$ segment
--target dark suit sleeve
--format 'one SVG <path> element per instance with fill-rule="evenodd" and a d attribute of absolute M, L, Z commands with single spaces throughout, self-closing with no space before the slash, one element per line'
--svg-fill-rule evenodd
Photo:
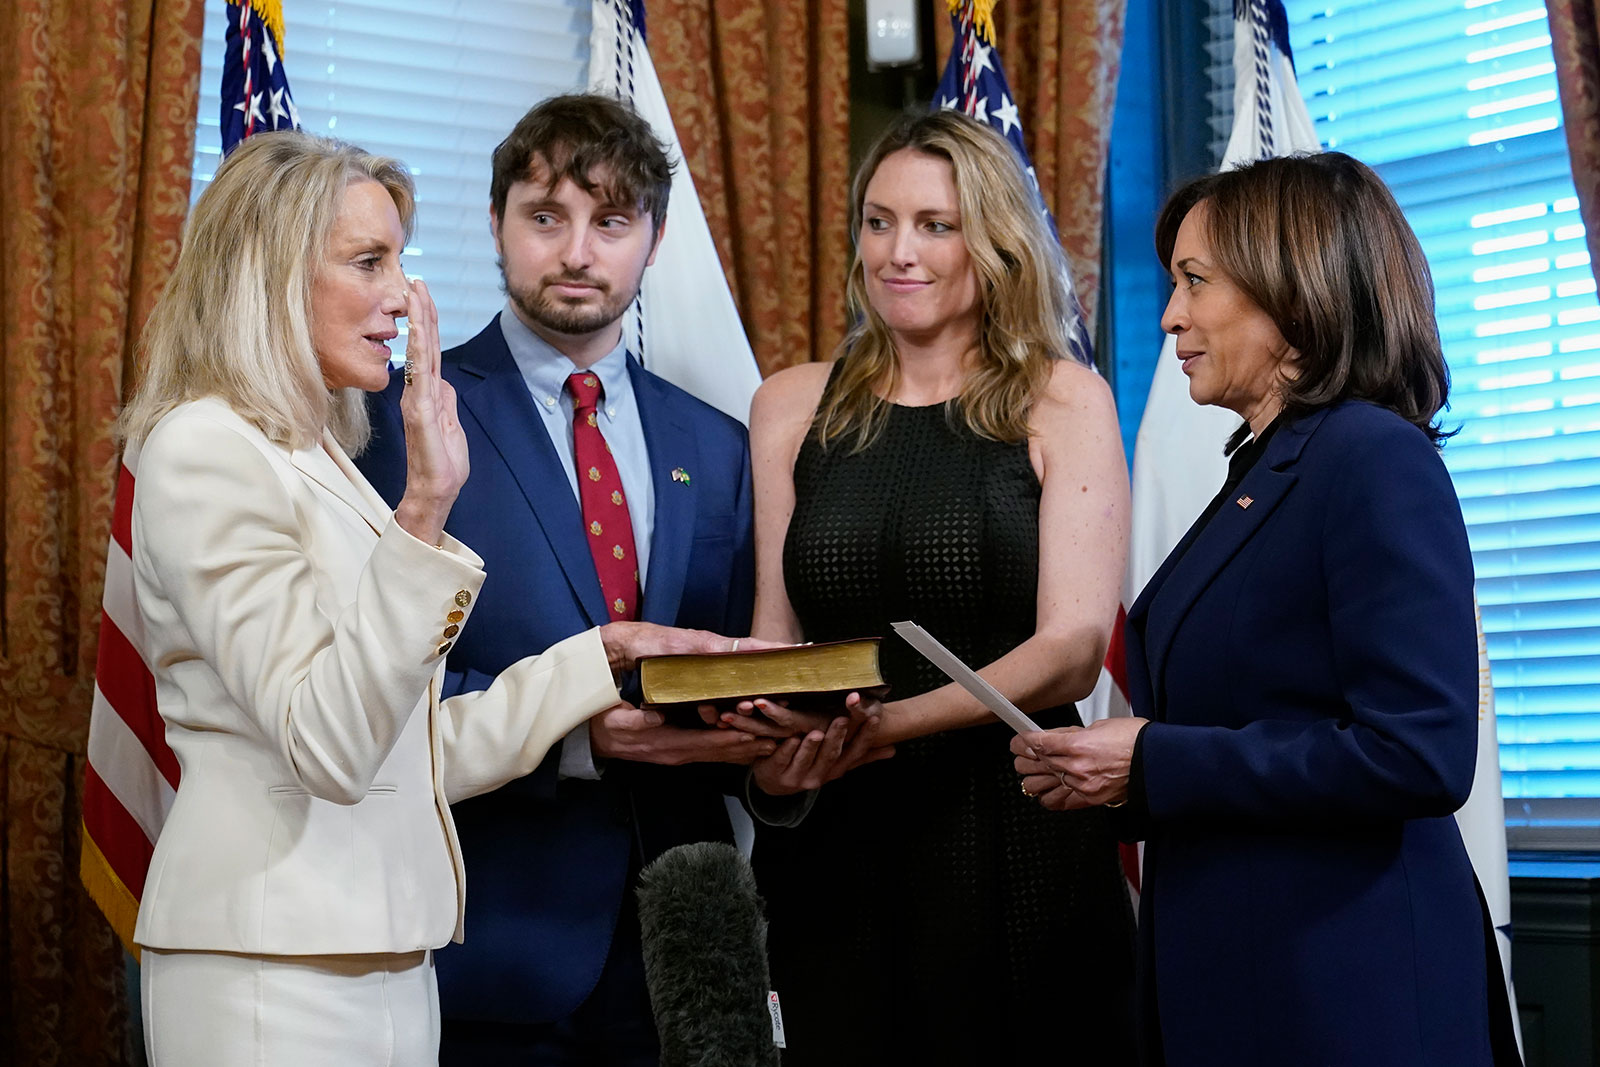
<path fill-rule="evenodd" d="M 749 634 L 753 616 L 754 579 L 753 493 L 748 436 L 740 431 L 739 489 L 734 502 L 735 531 L 723 633 L 730 636 L 744 636 Z"/>
<path fill-rule="evenodd" d="M 1397 422 L 1392 429 L 1337 444 L 1348 452 L 1342 467 L 1332 475 L 1320 553 L 1339 692 L 1328 692 L 1325 716 L 1274 717 L 1274 707 L 1262 706 L 1257 720 L 1239 729 L 1153 722 L 1142 733 L 1144 783 L 1152 820 L 1199 819 L 1267 825 L 1441 816 L 1457 809 L 1469 793 L 1475 764 L 1477 672 L 1472 563 L 1457 499 L 1442 461 L 1421 435 Z M 1291 656 L 1292 648 L 1261 647 L 1252 656 Z M 1306 567 L 1318 567 L 1317 546 L 1307 545 Z"/>
<path fill-rule="evenodd" d="M 372 435 L 367 446 L 354 460 L 358 468 L 392 509 L 396 507 L 404 493 L 406 477 L 406 459 L 404 429 L 399 405 L 403 382 L 399 371 L 391 369 L 389 386 L 381 392 L 367 394 L 367 408 Z"/>

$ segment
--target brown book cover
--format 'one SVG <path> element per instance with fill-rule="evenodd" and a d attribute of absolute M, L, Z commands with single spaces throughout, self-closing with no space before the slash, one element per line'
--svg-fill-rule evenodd
<path fill-rule="evenodd" d="M 638 663 L 644 703 L 651 706 L 726 703 L 756 697 L 787 698 L 804 704 L 819 696 L 827 703 L 836 703 L 849 692 L 884 688 L 879 666 L 879 638 L 874 637 L 765 649 L 718 653 L 664 655 L 641 658 Z"/>

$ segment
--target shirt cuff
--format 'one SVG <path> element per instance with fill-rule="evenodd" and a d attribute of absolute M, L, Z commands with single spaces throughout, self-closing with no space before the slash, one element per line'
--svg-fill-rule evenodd
<path fill-rule="evenodd" d="M 769 826 L 791 828 L 800 825 L 814 806 L 818 791 L 814 790 L 783 796 L 775 796 L 764 792 L 755 784 L 753 770 L 748 770 L 745 777 L 744 792 L 745 807 L 758 822 Z"/>
<path fill-rule="evenodd" d="M 602 776 L 593 757 L 588 721 L 585 721 L 566 734 L 563 740 L 558 767 L 558 779 L 568 779 L 599 780 Z"/>

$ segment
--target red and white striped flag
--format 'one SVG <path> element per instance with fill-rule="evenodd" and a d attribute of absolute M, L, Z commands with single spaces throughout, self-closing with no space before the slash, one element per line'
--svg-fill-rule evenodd
<path fill-rule="evenodd" d="M 94 698 L 91 715 L 83 809 L 83 828 L 80 875 L 89 893 L 130 951 L 137 953 L 131 938 L 154 842 L 175 795 L 179 779 L 178 764 L 164 737 L 164 726 L 157 708 L 153 676 L 142 657 L 142 623 L 135 604 L 131 544 L 131 517 L 137 447 L 130 445 L 123 458 L 115 494 L 115 508 L 108 554 Z"/>

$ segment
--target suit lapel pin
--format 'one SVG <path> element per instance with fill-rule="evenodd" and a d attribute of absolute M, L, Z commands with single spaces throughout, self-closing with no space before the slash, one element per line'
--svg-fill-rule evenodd
<path fill-rule="evenodd" d="M 690 476 L 682 467 L 672 469 L 671 477 L 674 482 L 679 482 L 688 487 L 691 481 Z"/>
<path fill-rule="evenodd" d="M 1253 498 L 1247 495 L 1244 495 L 1237 499 L 1236 503 L 1243 509 L 1247 509 L 1253 502 Z"/>

